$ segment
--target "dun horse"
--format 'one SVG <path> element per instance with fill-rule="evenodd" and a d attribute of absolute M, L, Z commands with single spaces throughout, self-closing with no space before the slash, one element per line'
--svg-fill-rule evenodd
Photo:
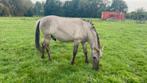
<path fill-rule="evenodd" d="M 47 16 L 45 17 L 44 17 L 39 20 L 38 21 L 36 25 L 35 41 L 36 47 L 42 54 L 42 56 L 40 57 L 44 58 L 44 54 L 45 50 L 46 50 L 48 54 L 49 60 L 51 60 L 50 55 L 50 51 L 49 47 L 50 43 L 49 43 L 51 39 L 67 42 L 72 42 L 74 43 L 73 50 L 73 56 L 71 62 L 71 64 L 74 64 L 74 61 L 77 53 L 78 47 L 81 42 L 83 49 L 83 50 L 85 57 L 85 62 L 88 63 L 88 59 L 87 52 L 86 42 L 89 42 L 91 49 L 91 53 L 93 60 L 93 68 L 96 70 L 100 69 L 99 68 L 99 61 L 101 53 L 101 49 L 100 44 L 98 33 L 97 33 L 95 28 L 94 28 L 93 24 L 87 21 L 83 20 L 79 18 L 68 18 L 56 16 Z M 44 40 L 42 44 L 42 48 L 40 45 L 40 29 L 43 34 L 44 38 Z"/>

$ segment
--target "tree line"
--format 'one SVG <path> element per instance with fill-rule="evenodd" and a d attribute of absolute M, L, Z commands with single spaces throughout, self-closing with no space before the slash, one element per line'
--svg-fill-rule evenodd
<path fill-rule="evenodd" d="M 58 0 L 46 0 L 46 2 L 37 2 L 34 4 L 29 0 L 0 0 L 0 16 L 38 16 L 55 15 L 71 17 L 100 17 L 102 12 L 107 10 L 110 11 L 118 11 L 126 13 L 128 9 L 127 4 L 122 0 L 111 0 L 113 1 L 107 0 L 73 0 L 63 1 L 65 2 Z"/>
<path fill-rule="evenodd" d="M 29 0 L 0 0 L 0 16 L 22 16 L 26 14 L 33 6 L 32 2 Z"/>
<path fill-rule="evenodd" d="M 140 8 L 135 11 L 133 11 L 129 13 L 127 13 L 126 18 L 135 20 L 139 23 L 145 23 L 145 22 L 147 19 L 147 11 L 146 11 L 142 8 Z"/>
<path fill-rule="evenodd" d="M 117 11 L 126 13 L 126 18 L 136 20 L 140 22 L 144 22 L 144 20 L 147 20 L 147 12 L 143 9 L 139 9 L 135 11 L 128 13 L 127 12 L 128 8 L 126 2 L 122 0 L 111 0 L 113 1 L 107 0 L 72 0 L 63 2 L 59 0 L 46 0 L 46 2 L 40 2 L 32 3 L 31 0 L 0 0 L 0 16 L 38 16 L 55 15 L 71 17 L 100 17 L 102 12 L 105 11 Z"/>
<path fill-rule="evenodd" d="M 44 15 L 57 15 L 61 16 L 74 17 L 100 17 L 102 12 L 107 10 L 112 11 L 128 12 L 127 11 L 128 8 L 126 3 L 124 2 L 126 1 L 120 0 L 112 0 L 112 2 L 108 0 L 73 0 L 62 2 L 59 0 L 45 0 L 47 1 L 43 4 L 44 8 Z M 40 10 L 42 10 L 41 8 Z M 37 4 L 36 5 L 37 7 Z"/>

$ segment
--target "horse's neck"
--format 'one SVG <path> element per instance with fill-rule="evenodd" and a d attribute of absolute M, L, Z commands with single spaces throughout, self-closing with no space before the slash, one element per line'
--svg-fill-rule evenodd
<path fill-rule="evenodd" d="M 90 45 L 92 49 L 97 48 L 98 48 L 98 45 L 96 33 L 94 31 L 90 31 L 88 37 Z"/>

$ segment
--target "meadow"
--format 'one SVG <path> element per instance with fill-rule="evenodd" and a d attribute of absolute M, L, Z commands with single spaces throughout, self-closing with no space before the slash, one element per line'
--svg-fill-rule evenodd
<path fill-rule="evenodd" d="M 147 83 L 147 24 L 136 24 L 135 22 L 126 20 L 121 22 L 111 21 L 103 21 L 96 19 L 93 20 L 94 26 L 95 24 L 96 29 L 100 36 L 100 41 L 104 47 L 103 56 L 100 61 L 100 70 L 96 71 L 92 69 L 92 57 L 91 59 L 89 44 L 88 47 L 89 51 L 88 52 L 90 63 L 85 65 L 84 60 L 84 55 L 82 50 L 82 46 L 80 45 L 77 56 L 76 57 L 75 64 L 71 66 L 70 62 L 72 55 L 73 43 L 66 43 L 58 41 L 51 41 L 51 55 L 52 61 L 48 61 L 47 54 L 45 59 L 41 59 L 40 56 L 35 47 L 34 41 L 35 27 L 35 23 L 39 17 L 0 17 L 0 83 Z"/>

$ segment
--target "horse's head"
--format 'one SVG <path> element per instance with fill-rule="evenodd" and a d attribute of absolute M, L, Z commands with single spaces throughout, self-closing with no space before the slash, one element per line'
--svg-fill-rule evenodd
<path fill-rule="evenodd" d="M 93 64 L 93 68 L 96 70 L 100 69 L 99 68 L 99 64 L 100 58 L 102 55 L 102 50 L 100 42 L 100 39 L 95 27 L 93 23 L 89 21 L 85 21 L 87 22 L 87 26 L 90 28 L 89 35 L 90 33 L 89 37 L 92 51 Z"/>
<path fill-rule="evenodd" d="M 91 26 L 93 26 L 92 30 L 93 28 L 93 33 L 95 34 L 95 38 L 94 38 L 96 41 L 94 47 L 95 45 L 93 52 L 93 66 L 96 70 L 97 68 L 98 70 L 99 66 L 100 57 L 102 57 L 102 54 L 103 48 L 101 47 L 100 40 L 98 33 L 96 31 L 96 27 L 95 29 L 94 25 Z M 96 57 L 96 58 L 95 59 L 95 57 Z"/>
<path fill-rule="evenodd" d="M 94 48 L 93 53 L 93 68 L 97 70 L 99 69 L 99 64 L 100 58 L 102 55 L 102 50 L 97 48 Z"/>

